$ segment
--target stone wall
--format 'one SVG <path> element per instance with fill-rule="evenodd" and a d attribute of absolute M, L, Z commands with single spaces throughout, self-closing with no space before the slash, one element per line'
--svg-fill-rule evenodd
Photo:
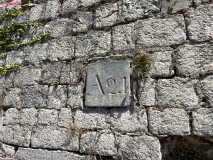
<path fill-rule="evenodd" d="M 0 27 L 13 22 L 21 23 L 38 20 L 42 20 L 42 24 L 32 27 L 19 39 L 25 41 L 48 30 L 52 34 L 46 39 L 32 45 L 24 46 L 16 50 L 9 50 L 6 57 L 0 59 L 0 66 L 14 63 L 22 64 L 19 69 L 5 75 L 0 75 L 0 159 L 41 160 L 79 160 L 100 159 L 111 160 L 115 159 L 144 160 L 175 160 L 185 152 L 186 147 L 190 150 L 185 157 L 192 155 L 199 159 L 213 160 L 213 30 L 213 4 L 211 0 L 64 0 L 33 0 L 37 5 L 28 12 L 20 14 L 9 21 L 3 23 Z M 141 80 L 133 75 L 135 71 L 131 68 L 133 60 L 137 55 L 136 49 L 150 53 L 152 57 L 151 67 L 145 79 Z M 22 9 L 20 5 L 0 5 L 0 14 L 12 8 Z"/>

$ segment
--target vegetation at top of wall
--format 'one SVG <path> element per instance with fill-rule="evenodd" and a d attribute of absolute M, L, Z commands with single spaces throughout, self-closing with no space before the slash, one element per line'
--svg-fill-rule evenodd
<path fill-rule="evenodd" d="M 143 79 L 145 75 L 148 71 L 151 65 L 151 61 L 152 59 L 150 54 L 146 52 L 141 51 L 137 51 L 137 55 L 138 54 L 136 58 L 133 60 L 132 69 L 135 68 L 139 69 L 138 70 L 138 77 L 141 79 Z"/>

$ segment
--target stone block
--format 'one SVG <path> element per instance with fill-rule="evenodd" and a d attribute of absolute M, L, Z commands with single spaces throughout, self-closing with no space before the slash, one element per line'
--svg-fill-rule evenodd
<path fill-rule="evenodd" d="M 110 51 L 111 47 L 111 33 L 109 32 L 101 31 L 97 31 L 95 32 L 91 32 L 85 35 L 78 36 L 76 42 L 76 49 L 75 56 L 78 57 L 92 56 L 99 55 L 103 55 Z"/>
<path fill-rule="evenodd" d="M 136 24 L 136 28 L 138 33 L 137 38 L 137 45 L 141 45 L 143 47 L 155 47 L 160 46 L 158 47 L 175 45 L 184 43 L 186 40 L 185 26 L 184 17 L 181 15 L 176 15 L 169 18 L 160 19 L 152 18 L 143 20 L 139 20 Z"/>
<path fill-rule="evenodd" d="M 203 95 L 206 97 L 212 108 L 213 106 L 213 82 L 212 84 L 213 80 L 213 76 L 207 76 L 206 78 L 201 81 L 201 87 Z"/>
<path fill-rule="evenodd" d="M 32 133 L 31 142 L 33 148 L 39 148 L 56 149 L 62 149 L 72 151 L 78 151 L 79 149 L 79 138 L 77 134 L 74 136 L 70 137 L 65 129 L 65 132 L 64 130 L 48 129 L 42 129 L 38 128 Z"/>
<path fill-rule="evenodd" d="M 37 115 L 38 117 L 37 110 L 34 108 L 24 108 L 26 109 L 22 109 L 20 112 L 20 123 L 21 125 L 34 126 L 36 123 L 37 125 Z"/>
<path fill-rule="evenodd" d="M 161 160 L 162 157 L 160 148 L 161 149 L 159 140 L 155 137 L 144 135 L 136 137 L 132 137 L 125 135 L 122 136 L 117 138 L 117 142 L 119 142 L 118 147 L 118 154 L 119 158 L 134 160 L 140 160 L 138 159 L 145 160 Z"/>
<path fill-rule="evenodd" d="M 130 66 L 129 61 L 115 61 L 111 62 L 106 62 L 90 64 L 88 67 L 87 73 L 86 92 L 85 104 L 86 106 L 97 107 L 120 107 L 129 106 L 130 104 L 129 95 L 130 97 Z"/>
<path fill-rule="evenodd" d="M 15 157 L 18 159 L 25 160 L 57 160 L 61 159 L 62 160 L 95 160 L 95 157 L 86 155 L 80 155 L 78 154 L 65 151 L 53 151 L 41 149 L 37 149 L 25 148 L 19 147 L 17 152 L 16 153 Z"/>
<path fill-rule="evenodd" d="M 4 143 L 13 145 L 18 146 L 30 147 L 29 146 L 30 144 L 31 132 L 28 128 L 24 127 L 16 126 L 2 126 L 0 130 L 0 141 Z"/>
<path fill-rule="evenodd" d="M 86 7 L 88 7 L 96 4 L 102 1 L 103 0 L 79 0 L 79 6 Z"/>
<path fill-rule="evenodd" d="M 13 107 L 20 108 L 22 107 L 21 96 L 21 90 L 18 88 L 10 88 L 5 97 L 4 96 L 4 101 L 3 105 L 9 107 Z"/>
<path fill-rule="evenodd" d="M 95 15 L 94 24 L 96 28 L 100 28 L 105 27 L 112 26 L 118 22 L 119 22 L 118 11 L 119 11 L 118 8 L 118 4 L 116 3 L 107 3 L 109 4 L 102 5 L 95 10 Z"/>
<path fill-rule="evenodd" d="M 39 81 L 41 74 L 41 69 L 34 68 L 30 68 L 24 67 L 22 68 L 20 68 L 20 70 L 17 74 L 14 81 L 14 85 L 17 86 L 21 86 L 30 85 L 37 84 Z"/>
<path fill-rule="evenodd" d="M 19 120 L 20 116 L 19 111 L 15 108 L 9 108 L 5 113 L 5 117 L 3 119 L 3 125 L 12 125 L 19 124 Z"/>
<path fill-rule="evenodd" d="M 38 113 L 38 124 L 40 125 L 44 125 L 53 126 L 57 124 L 58 120 L 58 112 L 56 110 L 40 109 Z"/>
<path fill-rule="evenodd" d="M 207 4 L 206 6 L 202 6 L 202 7 L 195 9 L 197 10 L 192 11 L 187 15 L 186 20 L 187 24 L 188 24 L 187 28 L 189 37 L 189 39 L 196 42 L 200 42 L 209 40 L 213 39 L 213 23 L 212 25 L 213 17 L 212 18 L 213 10 L 213 5 Z"/>
<path fill-rule="evenodd" d="M 60 18 L 62 19 L 58 19 L 51 21 L 44 26 L 44 28 L 43 32 L 47 32 L 47 31 L 51 32 L 51 35 L 50 36 L 55 38 L 66 35 L 67 33 L 68 35 L 68 29 L 67 27 L 69 19 L 67 18 Z M 53 46 L 53 47 L 55 46 L 51 43 Z"/>
<path fill-rule="evenodd" d="M 13 51 L 7 52 L 6 63 L 6 65 L 13 64 L 22 64 L 25 57 L 25 56 L 24 52 L 23 52 L 19 50 L 20 51 Z"/>
<path fill-rule="evenodd" d="M 201 108 L 199 109 L 198 109 L 192 112 L 193 122 L 192 120 L 192 125 L 193 133 L 198 136 L 213 136 L 213 120 L 212 122 L 213 116 L 213 108 Z"/>
<path fill-rule="evenodd" d="M 156 97 L 155 99 L 156 94 L 155 87 L 156 87 L 156 83 L 154 79 L 148 78 L 150 79 L 148 79 L 144 82 L 143 83 L 140 79 L 139 83 L 140 87 L 138 90 L 138 94 L 140 98 L 139 101 L 140 105 L 147 106 L 154 106 L 156 102 Z"/>
<path fill-rule="evenodd" d="M 122 21 L 130 21 L 135 20 L 139 18 L 142 18 L 151 14 L 152 13 L 154 13 L 159 12 L 158 1 L 156 0 L 148 0 L 144 1 L 138 0 L 122 0 L 122 2 L 120 6 L 120 14 Z"/>
<path fill-rule="evenodd" d="M 82 134 L 80 140 L 80 152 L 83 153 L 88 153 L 90 154 L 95 153 L 99 155 L 106 156 L 112 156 L 117 154 L 117 149 L 115 145 L 115 138 L 113 134 L 109 133 L 110 134 L 105 133 L 99 134 L 101 133 L 93 132 L 89 132 Z"/>
<path fill-rule="evenodd" d="M 14 157 L 15 155 L 15 151 L 16 153 L 15 148 L 16 147 L 4 144 L 2 145 L 1 146 L 1 147 L 4 153 L 5 157 L 9 158 L 7 159 L 10 160 L 9 157 Z"/>
<path fill-rule="evenodd" d="M 129 134 L 129 132 L 133 133 L 138 132 L 144 132 L 148 131 L 147 128 L 148 127 L 147 116 L 146 112 L 142 110 L 137 112 L 135 111 L 134 110 L 132 114 L 129 109 L 119 108 L 115 108 L 117 109 L 112 109 L 112 113 L 111 111 L 113 117 L 111 120 L 111 129 L 116 132 L 124 132 L 122 133 L 128 132 Z"/>
<path fill-rule="evenodd" d="M 69 126 L 70 122 L 74 121 L 73 120 L 72 116 L 72 112 L 70 108 L 61 108 L 60 112 L 59 113 L 58 122 L 58 126 L 67 128 Z"/>
<path fill-rule="evenodd" d="M 204 75 L 209 74 L 213 72 L 213 48 L 212 44 L 206 43 L 202 44 L 192 45 L 187 44 L 180 47 L 176 50 L 174 55 L 176 70 L 177 68 L 177 75 L 185 76 L 194 78 L 198 78 L 200 75 Z"/>
<path fill-rule="evenodd" d="M 169 13 L 168 14 L 176 13 L 182 10 L 187 9 L 188 9 L 190 5 L 193 2 L 190 0 L 180 0 L 182 1 L 174 0 L 162 0 L 161 5 L 161 13 L 165 14 Z"/>
<path fill-rule="evenodd" d="M 158 104 L 162 106 L 178 106 L 189 107 L 193 107 L 198 105 L 198 101 L 199 99 L 195 92 L 194 86 L 197 81 L 195 80 L 190 81 L 189 79 L 177 78 L 173 78 L 175 79 L 162 79 L 158 81 L 157 90 L 158 100 Z"/>
<path fill-rule="evenodd" d="M 67 101 L 67 86 L 63 85 L 58 85 L 57 87 L 54 86 L 50 86 L 49 89 L 47 104 L 47 108 L 54 109 L 60 109 L 64 107 L 66 107 Z"/>
<path fill-rule="evenodd" d="M 44 11 L 44 6 L 45 8 L 44 4 L 38 4 L 34 7 L 30 9 L 32 10 L 29 11 L 29 21 L 33 21 L 40 20 L 42 18 L 42 14 Z"/>
<path fill-rule="evenodd" d="M 46 106 L 47 97 L 47 93 L 48 87 L 47 85 L 34 85 L 32 86 L 26 87 L 24 88 L 23 99 L 23 103 L 25 107 L 32 108 L 42 108 Z"/>
<path fill-rule="evenodd" d="M 48 42 L 48 59 L 52 60 L 50 61 L 68 60 L 70 60 L 73 56 L 74 58 L 74 45 L 73 38 L 71 37 L 63 37 L 59 39 L 55 39 Z"/>
<path fill-rule="evenodd" d="M 29 21 L 29 17 L 30 15 L 28 11 L 27 13 L 23 13 L 19 14 L 11 20 L 13 21 L 11 22 L 21 23 L 25 23 Z"/>
<path fill-rule="evenodd" d="M 44 13 L 43 17 L 41 18 L 47 19 L 51 18 L 55 18 L 59 15 L 59 11 L 61 4 L 59 0 L 48 0 L 45 7 L 46 7 Z"/>
<path fill-rule="evenodd" d="M 71 32 L 75 33 L 82 32 L 87 32 L 93 25 L 93 16 L 90 12 L 86 12 L 78 11 L 77 13 L 72 16 L 70 20 L 69 25 Z"/>
<path fill-rule="evenodd" d="M 83 90 L 81 85 L 76 85 L 78 86 L 72 86 L 68 87 L 68 97 L 67 106 L 74 109 L 75 108 L 83 108 Z"/>
<path fill-rule="evenodd" d="M 79 0 L 74 0 L 76 1 L 70 0 L 64 0 L 64 1 L 61 7 L 60 12 L 63 16 L 64 15 L 76 12 L 79 5 Z"/>
<path fill-rule="evenodd" d="M 182 110 L 184 109 L 173 108 L 169 108 L 162 111 L 155 110 L 152 108 L 151 108 L 148 113 L 149 130 L 152 134 L 159 135 L 189 135 L 190 133 L 189 119 L 189 115 L 187 115 L 186 111 Z"/>
<path fill-rule="evenodd" d="M 126 25 L 122 25 L 116 26 L 113 28 L 113 34 L 112 32 L 113 36 L 112 35 L 113 43 L 113 49 L 117 51 L 119 51 L 133 49 L 135 48 L 135 44 L 134 43 L 135 39 L 134 36 L 135 38 L 134 29 L 134 23 L 131 24 Z"/>
<path fill-rule="evenodd" d="M 161 77 L 171 77 L 174 73 L 174 71 L 172 61 L 172 56 L 171 58 L 172 51 L 160 51 L 158 52 L 154 52 L 152 56 L 152 60 L 150 69 L 149 74 L 152 78 Z"/>
<path fill-rule="evenodd" d="M 109 118 L 109 114 L 107 110 L 102 108 L 98 108 L 100 109 L 84 109 L 84 111 L 78 110 L 77 110 L 75 115 L 74 118 L 74 123 L 78 128 L 89 129 L 107 129 L 109 128 L 109 124 L 107 122 Z"/>

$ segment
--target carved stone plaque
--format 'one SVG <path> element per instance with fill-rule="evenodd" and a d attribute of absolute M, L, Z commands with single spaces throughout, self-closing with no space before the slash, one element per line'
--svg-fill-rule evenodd
<path fill-rule="evenodd" d="M 85 104 L 86 106 L 95 107 L 120 107 L 129 106 L 130 104 L 129 96 L 130 94 L 130 65 L 129 61 L 115 61 L 111 62 L 106 62 L 91 64 L 88 67 L 87 72 L 86 91 Z"/>

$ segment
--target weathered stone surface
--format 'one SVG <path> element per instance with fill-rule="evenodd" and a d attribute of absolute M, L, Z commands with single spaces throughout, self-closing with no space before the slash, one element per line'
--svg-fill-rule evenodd
<path fill-rule="evenodd" d="M 60 112 L 59 113 L 58 122 L 58 126 L 67 128 L 69 124 L 69 123 L 73 121 L 72 114 L 72 112 L 70 108 L 62 108 Z"/>
<path fill-rule="evenodd" d="M 184 17 L 181 15 L 175 15 L 170 18 L 160 19 L 151 18 L 149 19 L 143 20 L 139 20 L 137 23 L 138 36 L 137 37 L 137 44 L 142 46 L 145 47 L 167 46 L 173 45 L 180 44 L 184 43 L 186 40 Z"/>
<path fill-rule="evenodd" d="M 14 85 L 19 86 L 30 85 L 37 84 L 39 81 L 41 74 L 41 69 L 32 68 L 22 67 L 24 68 L 20 68 L 20 70 L 16 76 L 14 81 Z"/>
<path fill-rule="evenodd" d="M 76 1 L 70 0 L 65 0 L 62 5 L 60 11 L 61 14 L 64 15 L 69 14 L 75 12 L 76 12 L 77 9 L 79 5 L 79 0 L 74 0 Z"/>
<path fill-rule="evenodd" d="M 212 122 L 213 116 L 213 108 L 201 108 L 199 109 L 198 109 L 192 112 L 193 120 L 192 124 L 193 132 L 195 135 L 202 136 L 213 136 L 213 120 Z"/>
<path fill-rule="evenodd" d="M 41 79 L 43 83 L 54 84 L 56 84 L 58 81 L 59 83 L 60 73 L 62 69 L 62 63 L 58 63 L 60 62 L 56 63 L 48 63 L 47 65 L 43 66 L 42 71 L 43 69 L 43 75 L 42 73 Z"/>
<path fill-rule="evenodd" d="M 135 20 L 135 19 L 144 17 L 150 14 L 155 12 L 159 12 L 158 3 L 158 1 L 156 0 L 148 0 L 144 1 L 138 0 L 123 0 L 121 5 L 120 8 L 120 15 L 123 21 L 126 21 Z"/>
<path fill-rule="evenodd" d="M 90 56 L 101 55 L 105 54 L 110 51 L 111 45 L 111 36 L 110 32 L 98 31 L 96 32 L 91 32 L 85 35 L 79 36 L 78 35 L 76 42 L 76 49 L 75 56 L 78 57 Z"/>
<path fill-rule="evenodd" d="M 76 86 L 72 86 L 68 87 L 68 97 L 67 106 L 74 109 L 75 108 L 83 108 L 83 100 L 82 98 L 83 94 L 83 90 L 81 86 L 82 85 L 78 85 Z"/>
<path fill-rule="evenodd" d="M 146 132 L 147 130 L 148 123 L 147 120 L 147 116 L 146 112 L 142 110 L 137 112 L 135 111 L 134 110 L 132 114 L 130 111 L 131 110 L 124 108 L 126 109 L 121 108 L 117 108 L 112 110 L 112 115 L 113 117 L 111 121 L 111 127 L 113 131 L 120 132 L 133 132 L 131 133 L 140 132 Z"/>
<path fill-rule="evenodd" d="M 67 18 L 60 18 L 62 19 L 58 19 L 51 21 L 44 26 L 44 28 L 43 32 L 47 32 L 47 31 L 51 32 L 51 35 L 50 36 L 55 38 L 63 36 L 66 34 L 68 34 L 68 30 L 67 26 L 69 19 Z"/>
<path fill-rule="evenodd" d="M 210 102 L 211 107 L 213 107 L 213 82 L 212 84 L 213 80 L 213 76 L 209 76 L 207 77 L 201 81 L 202 91 L 205 97 L 207 97 L 209 104 Z"/>
<path fill-rule="evenodd" d="M 169 77 L 173 75 L 174 73 L 174 71 L 172 61 L 172 56 L 171 58 L 172 51 L 160 51 L 158 52 L 154 52 L 152 56 L 152 60 L 150 69 L 149 74 L 150 76 L 154 78 L 159 77 Z"/>
<path fill-rule="evenodd" d="M 180 75 L 189 76 L 194 78 L 198 78 L 201 75 L 205 75 L 213 72 L 213 48 L 212 44 L 204 43 L 205 44 L 191 45 L 187 45 L 189 44 L 180 47 L 176 50 L 174 58 L 175 58 L 175 63 L 177 70 L 177 74 Z"/>
<path fill-rule="evenodd" d="M 131 137 L 124 135 L 125 136 L 118 137 L 119 146 L 118 153 L 119 157 L 124 159 L 135 160 L 137 159 L 161 160 L 161 156 L 160 145 L 159 140 L 155 137 L 153 137 L 145 135 L 137 137 Z"/>
<path fill-rule="evenodd" d="M 138 94 L 140 98 L 139 101 L 140 105 L 147 106 L 151 106 L 155 105 L 156 101 L 155 95 L 156 93 L 155 89 L 156 85 L 156 83 L 154 79 L 149 78 L 149 80 L 148 78 L 145 82 L 139 81 L 140 87 L 138 91 Z"/>
<path fill-rule="evenodd" d="M 59 39 L 55 39 L 48 42 L 48 59 L 52 60 L 50 61 L 68 60 L 70 60 L 73 56 L 74 58 L 74 45 L 73 38 L 71 37 L 63 37 Z"/>
<path fill-rule="evenodd" d="M 213 39 L 213 16 L 212 18 L 213 10 L 213 5 L 211 5 L 207 4 L 207 5 L 190 12 L 187 17 L 186 20 L 188 24 L 187 28 L 189 37 L 192 41 L 200 42 L 208 40 Z"/>
<path fill-rule="evenodd" d="M 22 109 L 20 112 L 20 124 L 23 125 L 32 126 L 36 124 L 37 124 L 37 114 L 38 116 L 37 111 L 35 108 L 24 108 L 26 109 Z"/>
<path fill-rule="evenodd" d="M 102 133 L 102 134 L 95 132 L 88 132 L 81 135 L 80 146 L 80 152 L 83 153 L 95 153 L 99 155 L 108 156 L 112 156 L 116 154 L 117 153 L 117 149 L 115 145 L 115 138 L 113 134 Z"/>
<path fill-rule="evenodd" d="M 38 113 L 38 124 L 40 125 L 44 125 L 53 126 L 57 124 L 58 120 L 58 113 L 57 111 L 52 109 L 53 110 L 44 109 L 40 109 Z"/>
<path fill-rule="evenodd" d="M 10 108 L 5 112 L 5 116 L 3 120 L 3 125 L 12 125 L 19 124 L 19 120 L 20 116 L 19 111 L 15 108 Z"/>
<path fill-rule="evenodd" d="M 189 115 L 187 115 L 186 111 L 182 110 L 184 109 L 173 108 L 169 108 L 162 111 L 155 110 L 152 108 L 151 108 L 148 113 L 149 130 L 152 134 L 161 135 L 189 135 L 190 133 L 189 119 Z"/>
<path fill-rule="evenodd" d="M 19 14 L 13 19 L 12 18 L 12 22 L 21 23 L 25 23 L 29 21 L 29 17 L 30 15 L 28 11 L 27 13 L 23 13 Z"/>
<path fill-rule="evenodd" d="M 95 106 L 104 106 L 113 107 L 117 106 L 118 107 L 122 107 L 130 105 L 129 97 L 130 91 L 130 74 L 129 61 L 116 61 L 112 62 L 106 62 L 90 64 L 88 67 L 87 74 L 86 90 L 86 94 L 85 105 L 94 107 Z"/>
<path fill-rule="evenodd" d="M 177 12 L 182 10 L 184 9 L 188 9 L 192 1 L 190 0 L 180 0 L 182 1 L 172 0 L 168 1 L 166 0 L 162 0 L 161 5 L 161 13 L 165 14 L 169 13 L 169 14 L 173 13 L 177 13 Z"/>
<path fill-rule="evenodd" d="M 4 104 L 2 105 L 12 107 L 21 108 L 22 105 L 21 100 L 21 90 L 17 88 L 11 88 L 7 94 L 4 98 Z"/>
<path fill-rule="evenodd" d="M 133 37 L 135 37 L 134 32 L 134 23 L 132 24 L 124 25 L 120 25 L 113 28 L 113 37 L 112 35 L 113 43 L 113 49 L 116 50 L 120 51 L 123 50 L 134 49 L 135 45 L 134 42 L 135 38 Z"/>
<path fill-rule="evenodd" d="M 88 7 L 92 5 L 94 5 L 102 1 L 103 0 L 79 0 L 79 6 Z"/>
<path fill-rule="evenodd" d="M 177 106 L 192 107 L 198 105 L 198 97 L 195 92 L 195 90 L 193 87 L 197 81 L 195 80 L 190 81 L 189 79 L 177 78 L 173 78 L 175 79 L 162 79 L 158 81 L 158 87 L 157 85 L 158 95 L 158 103 L 159 105 L 168 106 Z"/>
<path fill-rule="evenodd" d="M 103 5 L 99 7 L 95 10 L 95 18 L 94 23 L 96 28 L 107 27 L 107 26 L 111 26 L 117 23 L 118 21 L 119 23 L 118 10 L 118 4 L 116 3 L 110 3 Z"/>
<path fill-rule="evenodd" d="M 18 150 L 15 155 L 17 159 L 26 160 L 59 160 L 59 159 L 66 160 L 96 160 L 94 159 L 96 158 L 85 155 L 81 155 L 69 152 L 63 151 L 52 151 L 40 149 L 36 149 L 24 148 L 19 147 Z"/>
<path fill-rule="evenodd" d="M 50 86 L 48 95 L 47 108 L 59 109 L 63 107 L 66 107 L 67 99 L 67 86 L 60 85 L 56 87 L 54 86 Z"/>
<path fill-rule="evenodd" d="M 42 14 L 44 11 L 44 4 L 37 4 L 35 7 L 31 8 L 30 12 L 29 10 L 29 19 L 30 21 L 34 21 L 38 20 L 42 18 Z"/>
<path fill-rule="evenodd" d="M 86 12 L 78 11 L 77 13 L 72 16 L 70 20 L 69 25 L 71 32 L 75 33 L 78 32 L 86 32 L 92 27 L 93 23 L 93 16 L 90 12 Z"/>
<path fill-rule="evenodd" d="M 0 73 L 0 83 L 1 84 L 0 87 L 1 85 L 0 89 L 2 86 L 6 86 L 7 84 L 8 88 L 10 85 L 10 87 L 14 87 L 13 82 L 13 80 L 15 76 L 15 72 L 11 72 L 5 75 L 1 75 Z"/>
<path fill-rule="evenodd" d="M 6 65 L 13 64 L 22 64 L 23 60 L 24 60 L 25 56 L 24 52 L 20 51 L 11 51 L 7 53 L 6 64 Z"/>
<path fill-rule="evenodd" d="M 4 143 L 13 145 L 20 146 L 28 147 L 30 143 L 31 131 L 28 129 L 24 127 L 16 126 L 2 126 L 0 130 L 0 141 Z"/>
<path fill-rule="evenodd" d="M 27 31 L 22 34 L 24 35 L 21 35 L 20 40 L 21 41 L 26 41 L 31 40 L 35 37 L 40 35 L 43 34 L 43 26 L 40 24 L 36 24 L 35 26 L 31 26 L 28 30 L 25 30 Z"/>
<path fill-rule="evenodd" d="M 9 158 L 7 159 L 10 160 L 9 157 L 14 157 L 16 150 L 15 152 L 15 147 L 4 144 L 2 145 L 1 146 L 1 147 L 4 153 L 3 153 L 5 157 Z M 0 156 L 1 158 L 1 153 Z"/>
<path fill-rule="evenodd" d="M 74 123 L 78 128 L 93 129 L 93 128 L 100 129 L 105 129 L 109 128 L 109 124 L 107 124 L 107 122 L 109 118 L 109 114 L 107 110 L 102 108 L 98 109 L 84 109 L 84 111 L 78 110 L 77 110 L 75 115 L 74 118 Z"/>
<path fill-rule="evenodd" d="M 44 85 L 32 85 L 34 86 L 25 87 L 24 92 L 23 99 L 25 107 L 34 108 L 42 108 L 46 106 L 47 94 L 48 86 Z"/>
<path fill-rule="evenodd" d="M 67 131 L 51 129 L 36 129 L 33 133 L 31 139 L 31 143 L 33 148 L 41 148 L 58 149 L 63 149 L 73 151 L 78 151 L 79 149 L 79 140 L 78 135 L 77 135 L 70 137 L 67 132 Z"/>
<path fill-rule="evenodd" d="M 43 18 L 47 19 L 51 18 L 55 18 L 59 15 L 59 11 L 61 4 L 59 0 L 49 0 L 48 2 L 47 0 L 45 11 L 43 17 Z"/>

